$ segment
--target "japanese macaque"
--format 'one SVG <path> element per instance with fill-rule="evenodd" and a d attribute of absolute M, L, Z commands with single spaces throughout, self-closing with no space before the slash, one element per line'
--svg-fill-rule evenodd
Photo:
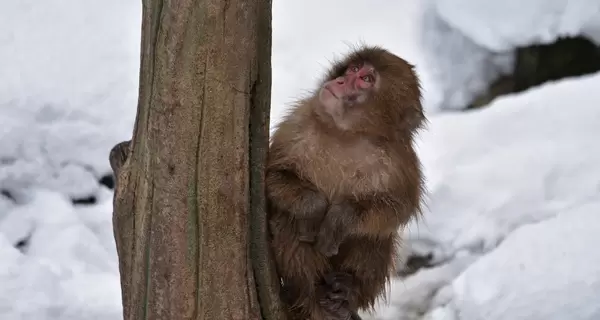
<path fill-rule="evenodd" d="M 421 165 L 413 146 L 413 138 L 426 121 L 422 108 L 420 86 L 412 65 L 386 50 L 378 47 L 361 47 L 335 63 L 314 95 L 297 103 L 278 126 L 272 137 L 266 174 L 267 193 L 271 242 L 279 274 L 282 278 L 282 299 L 289 304 L 290 318 L 294 320 L 359 319 L 355 312 L 360 309 L 372 309 L 376 300 L 383 295 L 393 268 L 400 228 L 412 218 L 420 213 L 424 188 Z"/>

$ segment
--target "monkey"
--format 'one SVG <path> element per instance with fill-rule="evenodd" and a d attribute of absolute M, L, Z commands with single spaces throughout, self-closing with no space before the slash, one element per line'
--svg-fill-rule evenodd
<path fill-rule="evenodd" d="M 316 90 L 293 105 L 277 126 L 271 136 L 265 175 L 270 244 L 282 283 L 281 295 L 293 320 L 358 319 L 357 310 L 372 310 L 377 299 L 383 295 L 390 278 L 400 237 L 399 229 L 422 212 L 422 201 L 425 190 L 421 163 L 413 145 L 416 134 L 424 127 L 427 121 L 421 103 L 421 87 L 413 65 L 382 47 L 363 45 L 352 50 L 342 59 L 335 61 Z"/>

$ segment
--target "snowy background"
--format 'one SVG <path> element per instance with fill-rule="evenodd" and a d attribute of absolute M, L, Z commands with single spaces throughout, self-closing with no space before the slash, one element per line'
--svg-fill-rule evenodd
<path fill-rule="evenodd" d="M 428 256 L 430 267 L 392 282 L 387 301 L 365 318 L 383 320 L 417 319 L 440 320 L 600 319 L 600 212 L 600 89 L 600 73 L 547 83 L 521 93 L 500 97 L 481 111 L 449 112 L 460 109 L 499 75 L 509 73 L 515 46 L 551 42 L 562 36 L 582 34 L 600 43 L 600 2 L 596 0 L 552 0 L 504 1 L 463 0 L 273 1 L 273 76 L 272 123 L 276 123 L 288 102 L 312 87 L 330 60 L 358 41 L 383 45 L 416 65 L 422 80 L 430 128 L 420 136 L 419 149 L 426 170 L 429 192 L 426 215 L 406 229 L 405 254 Z M 121 301 L 116 255 L 111 224 L 112 195 L 107 151 L 116 143 L 131 136 L 137 101 L 141 7 L 140 0 L 24 0 L 3 2 L 0 14 L 0 319 L 121 319 Z"/>

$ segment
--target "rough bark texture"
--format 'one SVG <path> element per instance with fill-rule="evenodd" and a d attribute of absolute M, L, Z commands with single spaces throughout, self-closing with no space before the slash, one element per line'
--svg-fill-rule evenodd
<path fill-rule="evenodd" d="M 140 84 L 138 111 L 132 140 L 118 144 L 111 150 L 110 161 L 116 177 L 113 223 L 119 258 L 125 320 L 157 319 L 284 319 L 279 304 L 277 279 L 267 245 L 264 197 L 264 164 L 268 147 L 269 108 L 271 85 L 271 1 L 183 0 L 143 0 L 143 11 Z"/>

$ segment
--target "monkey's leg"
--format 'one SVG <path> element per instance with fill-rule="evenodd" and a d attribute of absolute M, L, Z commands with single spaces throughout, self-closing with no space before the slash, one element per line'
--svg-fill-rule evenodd
<path fill-rule="evenodd" d="M 374 306 L 376 299 L 385 292 L 385 285 L 389 278 L 393 267 L 393 259 L 395 252 L 396 235 L 392 235 L 387 238 L 379 238 L 361 237 L 353 236 L 348 238 L 340 247 L 340 253 L 332 258 L 333 266 L 335 270 L 342 270 L 352 275 L 352 282 L 351 289 L 348 296 L 348 302 L 351 310 L 364 309 L 370 309 Z"/>
<path fill-rule="evenodd" d="M 277 213 L 276 211 L 270 220 L 271 239 L 271 243 L 279 274 L 283 279 L 284 283 L 282 299 L 290 306 L 291 312 L 299 315 L 291 317 L 294 319 L 300 319 L 305 320 L 300 316 L 307 315 L 320 314 L 321 308 L 318 303 L 317 294 L 317 284 L 326 272 L 331 268 L 328 259 L 314 249 L 312 244 L 301 242 L 298 235 L 295 231 L 294 220 L 284 213 Z"/>

